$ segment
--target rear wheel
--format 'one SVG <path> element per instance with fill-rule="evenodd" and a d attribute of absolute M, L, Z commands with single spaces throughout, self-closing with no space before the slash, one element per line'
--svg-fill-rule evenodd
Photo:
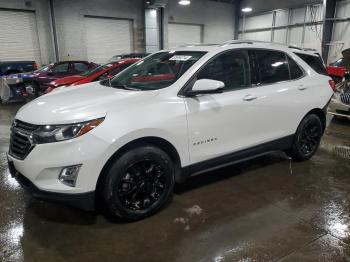
<path fill-rule="evenodd" d="M 305 117 L 301 122 L 295 134 L 292 147 L 287 153 L 289 155 L 295 160 L 300 161 L 304 161 L 310 159 L 314 155 L 318 148 L 320 143 L 321 138 L 323 134 L 323 126 L 321 121 L 319 117 L 314 114 L 310 114 Z"/>
<path fill-rule="evenodd" d="M 120 218 L 130 220 L 139 220 L 155 213 L 165 204 L 170 200 L 173 194 L 174 182 L 174 168 L 171 159 L 165 152 L 158 148 L 151 146 L 144 146 L 129 151 L 122 155 L 112 164 L 103 180 L 101 182 L 101 195 L 106 211 L 115 218 Z"/>

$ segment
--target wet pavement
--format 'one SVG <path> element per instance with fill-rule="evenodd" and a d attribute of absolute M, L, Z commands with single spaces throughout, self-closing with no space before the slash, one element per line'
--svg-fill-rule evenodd
<path fill-rule="evenodd" d="M 350 121 L 333 120 L 322 141 L 321 149 L 310 161 L 300 163 L 292 162 L 282 153 L 277 153 L 192 178 L 184 184 L 176 186 L 176 193 L 173 201 L 159 213 L 145 220 L 132 223 L 121 223 L 111 222 L 99 213 L 89 213 L 63 206 L 36 200 L 27 195 L 9 175 L 5 153 L 8 148 L 9 126 L 19 105 L 0 105 L 0 261 L 189 261 L 350 261 Z"/>

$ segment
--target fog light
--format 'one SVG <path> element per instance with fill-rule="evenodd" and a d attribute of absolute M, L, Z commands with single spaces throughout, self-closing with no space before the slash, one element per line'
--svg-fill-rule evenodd
<path fill-rule="evenodd" d="M 71 187 L 75 187 L 76 181 L 81 165 L 74 165 L 76 166 L 71 166 L 63 168 L 59 176 L 59 181 L 64 184 Z"/>

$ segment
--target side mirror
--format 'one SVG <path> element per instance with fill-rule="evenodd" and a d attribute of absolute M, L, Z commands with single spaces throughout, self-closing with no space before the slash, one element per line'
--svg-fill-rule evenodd
<path fill-rule="evenodd" d="M 200 79 L 195 82 L 192 88 L 193 89 L 186 92 L 186 96 L 194 96 L 206 94 L 213 94 L 222 93 L 225 86 L 225 84 L 221 81 L 214 80 L 208 79 Z"/>

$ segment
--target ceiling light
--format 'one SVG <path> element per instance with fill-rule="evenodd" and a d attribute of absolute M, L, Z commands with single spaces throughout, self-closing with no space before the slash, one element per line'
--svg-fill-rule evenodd
<path fill-rule="evenodd" d="M 246 12 L 245 13 L 253 11 L 252 10 L 252 8 L 250 7 L 246 7 L 242 9 L 242 12 Z"/>
<path fill-rule="evenodd" d="M 178 3 L 181 5 L 187 5 L 191 4 L 191 1 L 189 0 L 180 0 Z"/>

